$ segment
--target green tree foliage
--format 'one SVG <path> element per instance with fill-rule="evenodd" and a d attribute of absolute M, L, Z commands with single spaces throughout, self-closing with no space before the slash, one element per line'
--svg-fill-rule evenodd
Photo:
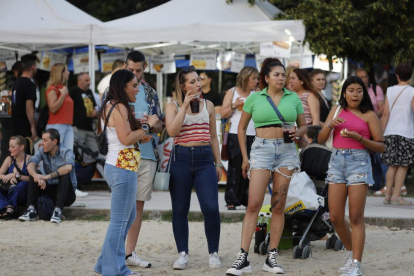
<path fill-rule="evenodd" d="M 141 12 L 155 7 L 165 3 L 170 0 L 139 0 L 141 1 L 133 0 L 119 0 L 115 1 L 111 0 L 68 0 L 68 2 L 72 4 L 91 15 L 104 22 L 116 19 L 121 18 Z"/>
<path fill-rule="evenodd" d="M 305 41 L 309 43 L 311 50 L 317 54 L 325 54 L 329 56 L 346 57 L 363 62 L 365 66 L 369 67 L 376 63 L 404 62 L 411 61 L 414 55 L 414 0 L 408 0 L 282 0 L 268 0 L 287 14 L 279 15 L 278 19 L 302 19 L 306 28 L 306 36 Z"/>

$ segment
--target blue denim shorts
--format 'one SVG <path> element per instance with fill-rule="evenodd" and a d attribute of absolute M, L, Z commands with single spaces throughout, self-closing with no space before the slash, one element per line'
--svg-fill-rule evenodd
<path fill-rule="evenodd" d="M 347 186 L 357 184 L 367 184 L 371 187 L 374 183 L 372 172 L 371 159 L 368 150 L 364 149 L 337 149 L 333 148 L 332 153 L 329 164 L 329 168 L 327 174 L 326 182 L 335 184 L 341 183 L 345 183 Z"/>
<path fill-rule="evenodd" d="M 279 170 L 279 168 L 286 168 L 289 170 L 293 170 L 298 171 L 300 167 L 300 164 L 296 147 L 296 143 L 284 143 L 283 138 L 268 139 L 256 137 L 252 145 L 250 156 L 250 170 L 258 169 L 267 170 L 271 172 L 277 171 L 283 175 Z"/>

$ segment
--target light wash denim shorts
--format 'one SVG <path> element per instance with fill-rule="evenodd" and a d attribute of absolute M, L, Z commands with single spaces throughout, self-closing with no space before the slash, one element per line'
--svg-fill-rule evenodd
<path fill-rule="evenodd" d="M 358 184 L 367 184 L 371 187 L 374 183 L 372 172 L 371 159 L 368 150 L 364 149 L 337 149 L 333 148 L 332 153 L 329 164 L 329 168 L 327 174 L 326 182 L 336 184 L 340 183 L 344 183 L 348 186 Z"/>
<path fill-rule="evenodd" d="M 296 147 L 296 143 L 284 143 L 283 138 L 268 139 L 256 137 L 252 145 L 250 156 L 250 171 L 257 169 L 268 170 L 271 172 L 277 171 L 279 173 L 290 179 L 291 177 L 285 175 L 279 171 L 279 168 L 286 168 L 289 170 L 293 170 L 298 171 L 300 168 L 300 164 Z"/>

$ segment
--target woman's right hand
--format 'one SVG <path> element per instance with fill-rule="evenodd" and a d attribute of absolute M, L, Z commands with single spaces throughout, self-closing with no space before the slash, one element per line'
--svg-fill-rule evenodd
<path fill-rule="evenodd" d="M 248 177 L 248 172 L 250 168 L 250 165 L 248 160 L 243 160 L 242 167 L 242 174 L 245 179 Z"/>
<path fill-rule="evenodd" d="M 233 104 L 232 103 L 233 108 L 236 108 L 240 105 L 244 103 L 244 99 L 240 97 L 239 96 Z"/>
<path fill-rule="evenodd" d="M 152 116 L 147 116 L 147 125 L 148 123 L 150 127 L 154 127 L 154 126 L 159 120 L 158 116 L 156 115 L 150 115 Z"/>
<path fill-rule="evenodd" d="M 332 129 L 339 125 L 343 123 L 345 123 L 345 119 L 344 119 L 340 117 L 336 117 L 336 118 L 330 121 L 327 126 Z"/>
<path fill-rule="evenodd" d="M 194 94 L 189 94 L 193 91 L 191 90 L 187 92 L 185 98 L 183 102 L 183 108 L 184 106 L 186 110 L 190 104 L 191 100 L 195 99 L 198 96 Z"/>

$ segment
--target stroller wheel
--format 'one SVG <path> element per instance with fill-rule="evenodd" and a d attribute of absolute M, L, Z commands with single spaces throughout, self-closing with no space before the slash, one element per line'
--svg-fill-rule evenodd
<path fill-rule="evenodd" d="M 259 254 L 262 255 L 266 255 L 267 253 L 267 247 L 264 241 L 262 241 L 259 246 Z"/>
<path fill-rule="evenodd" d="M 339 239 L 337 239 L 333 248 L 335 252 L 336 251 L 344 250 L 344 246 L 343 242 Z"/>
<path fill-rule="evenodd" d="M 302 253 L 302 259 L 306 259 L 312 256 L 312 251 L 310 246 L 307 245 L 303 248 Z"/>
<path fill-rule="evenodd" d="M 326 249 L 329 249 L 327 250 L 332 249 L 331 243 L 332 237 L 329 237 L 326 242 Z"/>
<path fill-rule="evenodd" d="M 302 251 L 297 244 L 293 249 L 292 256 L 293 254 L 293 259 L 298 259 L 302 257 Z"/>

